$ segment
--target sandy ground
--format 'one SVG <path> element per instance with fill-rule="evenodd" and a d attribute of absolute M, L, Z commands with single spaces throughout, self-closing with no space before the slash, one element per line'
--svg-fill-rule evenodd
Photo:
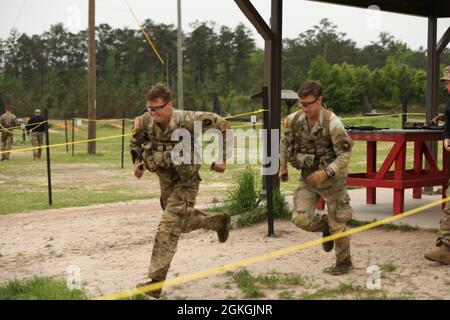
<path fill-rule="evenodd" d="M 25 279 L 36 275 L 65 277 L 67 268 L 73 264 L 80 268 L 83 288 L 91 298 L 130 289 L 145 278 L 154 237 L 161 212 L 158 200 L 146 200 L 40 211 L 0 216 L 0 284 L 16 279 Z M 336 277 L 321 272 L 335 261 L 333 254 L 323 252 L 321 247 L 313 247 L 296 253 L 265 261 L 248 267 L 252 275 L 265 274 L 274 270 L 281 273 L 296 273 L 306 281 L 301 285 L 263 290 L 266 299 L 278 299 L 280 292 L 287 290 L 296 295 L 316 292 L 320 289 L 335 288 L 341 283 L 364 287 L 368 278 L 367 267 L 371 265 L 395 264 L 395 271 L 381 273 L 382 292 L 390 296 L 407 295 L 416 299 L 450 299 L 450 267 L 423 260 L 423 251 L 433 248 L 436 234 L 420 231 L 403 233 L 398 231 L 373 230 L 352 236 L 352 251 L 355 268 L 350 274 Z M 219 244 L 215 232 L 200 230 L 182 235 L 169 274 L 171 278 L 219 266 L 293 245 L 316 239 L 319 234 L 305 232 L 296 228 L 290 221 L 276 221 L 275 227 L 276 237 L 267 237 L 267 225 L 261 224 L 242 229 L 232 229 L 228 242 Z M 222 274 L 164 289 L 164 299 L 241 299 L 246 297 L 229 275 Z M 209 202 L 210 197 L 198 197 L 199 205 Z M 355 298 L 349 295 L 338 298 Z"/>

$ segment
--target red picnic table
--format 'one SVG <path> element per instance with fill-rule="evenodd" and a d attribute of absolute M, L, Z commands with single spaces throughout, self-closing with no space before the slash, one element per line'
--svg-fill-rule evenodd
<path fill-rule="evenodd" d="M 442 195 L 444 199 L 450 172 L 449 155 L 443 147 L 443 169 L 439 170 L 435 160 L 433 158 L 426 142 L 444 140 L 444 130 L 403 129 L 367 130 L 348 130 L 350 137 L 354 140 L 367 141 L 367 164 L 365 173 L 350 173 L 347 179 L 347 185 L 352 186 L 362 186 L 366 187 L 366 204 L 376 204 L 376 188 L 390 188 L 394 189 L 393 200 L 393 215 L 404 212 L 404 191 L 409 188 L 413 188 L 413 199 L 420 199 L 422 195 L 422 187 L 439 185 L 442 186 Z M 377 142 L 381 141 L 394 142 L 387 156 L 378 171 L 376 163 L 377 159 Z M 408 141 L 414 143 L 414 148 L 413 169 L 406 170 L 406 161 L 407 145 Z M 429 169 L 424 169 L 424 157 L 429 166 Z M 394 171 L 389 170 L 394 164 Z"/>

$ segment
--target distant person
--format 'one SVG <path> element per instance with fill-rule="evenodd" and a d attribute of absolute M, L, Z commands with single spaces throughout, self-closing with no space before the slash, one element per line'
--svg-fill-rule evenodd
<path fill-rule="evenodd" d="M 280 167 L 279 176 L 282 181 L 288 181 L 288 161 L 295 168 L 301 170 L 299 185 L 294 194 L 294 210 L 292 216 L 292 221 L 297 227 L 310 232 L 322 232 L 323 237 L 347 231 L 347 223 L 352 217 L 352 210 L 346 184 L 347 171 L 353 143 L 339 118 L 332 112 L 324 108 L 323 104 L 322 87 L 318 81 L 308 80 L 300 88 L 298 94 L 300 98 L 300 110 L 289 115 L 284 124 L 285 131 L 280 145 Z M 336 263 L 324 271 L 333 275 L 341 275 L 349 272 L 353 267 L 350 252 L 350 235 L 335 240 L 331 240 L 323 243 L 324 252 L 330 252 L 335 246 Z M 320 198 L 324 198 L 328 208 L 328 214 L 321 214 L 316 211 L 316 205 Z"/>
<path fill-rule="evenodd" d="M 13 141 L 13 127 L 17 126 L 19 122 L 16 117 L 12 112 L 12 109 L 10 105 L 5 105 L 5 113 L 0 116 L 0 120 L 1 142 L 1 150 L 2 152 L 1 157 L 1 161 L 9 160 L 10 154 L 9 152 L 4 152 L 11 150 Z"/>
<path fill-rule="evenodd" d="M 450 203 L 447 201 L 444 210 L 444 216 L 440 222 L 440 228 L 438 237 L 436 243 L 437 249 L 429 251 L 425 253 L 425 258 L 431 261 L 433 261 L 448 265 L 450 265 Z M 444 119 L 445 117 L 445 128 L 444 147 L 446 151 L 450 152 L 450 99 L 445 108 Z M 444 74 L 441 80 L 444 83 L 447 93 L 450 94 L 450 66 L 447 66 L 444 71 Z M 450 196 L 450 179 L 449 181 L 446 193 L 447 198 Z M 437 117 L 432 120 L 438 121 L 440 116 Z"/>
<path fill-rule="evenodd" d="M 30 118 L 27 124 L 27 133 L 32 135 L 31 136 L 32 147 L 41 147 L 43 144 L 43 139 L 45 130 L 47 125 L 45 119 L 42 117 L 40 109 L 35 109 L 34 116 Z M 37 160 L 41 159 L 42 147 L 38 149 L 33 149 L 33 160 Z"/>

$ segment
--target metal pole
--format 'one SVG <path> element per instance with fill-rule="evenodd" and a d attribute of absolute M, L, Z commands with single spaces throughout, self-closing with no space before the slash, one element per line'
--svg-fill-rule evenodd
<path fill-rule="evenodd" d="M 402 128 L 404 128 L 406 124 L 407 120 L 408 106 L 408 97 L 406 93 L 403 98 L 402 105 Z"/>
<path fill-rule="evenodd" d="M 73 112 L 72 123 L 72 156 L 74 156 L 74 149 L 75 133 L 74 129 L 75 125 L 75 112 Z"/>
<path fill-rule="evenodd" d="M 123 112 L 122 117 L 123 115 L 122 122 L 122 141 L 121 158 L 121 167 L 123 170 L 124 166 L 124 144 L 125 126 L 125 112 Z"/>
<path fill-rule="evenodd" d="M 177 69 L 178 91 L 178 109 L 182 110 L 184 109 L 183 98 L 183 70 L 182 63 L 183 65 L 182 56 L 182 37 L 181 14 L 181 0 L 177 0 L 177 14 L 178 18 L 177 39 Z"/>
<path fill-rule="evenodd" d="M 428 17 L 428 34 L 427 57 L 427 79 L 426 102 L 426 122 L 429 123 L 432 118 L 436 115 L 437 108 L 439 80 L 439 58 L 436 53 L 437 53 L 437 17 Z M 437 141 L 428 141 L 427 144 L 434 160 L 437 160 Z M 424 188 L 424 194 L 432 194 L 433 188 L 431 185 Z M 425 167 L 426 169 L 430 169 L 428 162 L 426 160 Z"/>
<path fill-rule="evenodd" d="M 48 187 L 48 197 L 49 205 L 52 205 L 52 192 L 51 173 L 51 169 L 50 146 L 49 148 L 50 143 L 49 139 L 48 120 L 48 111 L 46 107 L 45 112 L 45 118 L 46 122 L 45 127 L 46 145 L 47 165 Z"/>
<path fill-rule="evenodd" d="M 264 129 L 266 130 L 264 137 L 265 141 L 264 145 L 265 149 L 263 154 L 265 158 L 263 166 L 266 168 L 271 168 L 271 163 L 267 162 L 271 155 L 271 133 L 269 113 L 268 109 L 269 99 L 268 88 L 263 86 L 263 105 L 265 110 L 263 114 Z M 267 208 L 268 230 L 268 235 L 270 236 L 274 235 L 273 207 L 273 176 L 268 174 L 265 169 L 263 171 L 265 183 L 265 189 Z"/>
<path fill-rule="evenodd" d="M 66 148 L 66 152 L 69 153 L 68 137 L 67 121 L 68 120 L 64 120 L 65 124 L 65 134 Z"/>
<path fill-rule="evenodd" d="M 96 138 L 96 54 L 95 31 L 95 0 L 89 0 L 89 7 L 88 28 L 89 32 L 88 39 L 88 120 L 88 139 L 91 140 Z M 88 144 L 88 154 L 92 155 L 96 155 L 96 141 L 89 141 Z"/>
<path fill-rule="evenodd" d="M 269 98 L 270 100 L 269 107 L 270 105 L 270 129 L 280 130 L 281 116 L 281 68 L 282 46 L 282 10 L 283 0 L 272 0 L 271 9 L 271 29 L 274 35 L 274 39 L 271 44 L 271 54 L 270 90 Z M 279 188 L 279 182 L 278 173 L 272 176 L 272 181 L 275 187 Z"/>

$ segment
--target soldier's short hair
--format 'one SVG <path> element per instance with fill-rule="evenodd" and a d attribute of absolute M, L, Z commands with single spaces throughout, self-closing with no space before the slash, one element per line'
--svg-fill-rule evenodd
<path fill-rule="evenodd" d="M 168 101 L 172 99 L 172 95 L 171 91 L 166 85 L 162 84 L 156 84 L 150 88 L 147 94 L 147 101 L 152 100 L 154 100 L 159 98 L 165 101 Z"/>
<path fill-rule="evenodd" d="M 322 96 L 322 86 L 320 82 L 318 81 L 312 80 L 308 80 L 303 83 L 298 92 L 298 95 L 300 98 L 305 97 L 312 94 L 313 96 L 317 98 L 321 96 Z"/>

